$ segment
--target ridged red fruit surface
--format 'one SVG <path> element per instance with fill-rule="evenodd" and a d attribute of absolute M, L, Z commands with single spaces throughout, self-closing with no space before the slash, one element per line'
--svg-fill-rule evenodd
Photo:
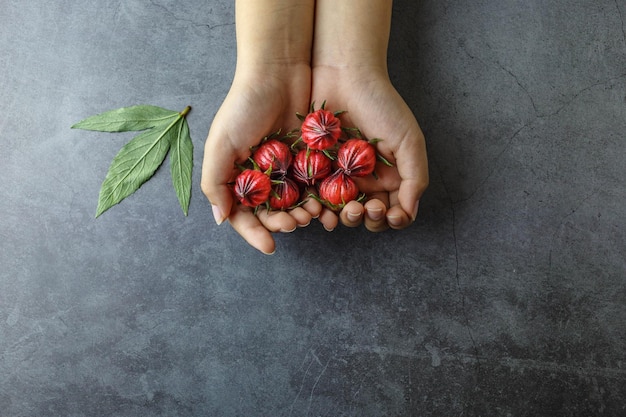
<path fill-rule="evenodd" d="M 303 149 L 297 153 L 294 159 L 293 164 L 292 172 L 294 179 L 303 184 L 310 186 L 328 176 L 331 170 L 331 161 L 323 152 L 319 151 Z"/>
<path fill-rule="evenodd" d="M 271 168 L 271 173 L 284 174 L 286 173 L 292 161 L 292 155 L 288 145 L 276 139 L 270 139 L 260 145 L 258 149 L 253 154 L 252 158 L 262 171 L 266 171 Z"/>
<path fill-rule="evenodd" d="M 341 125 L 340 121 L 334 114 L 334 113 L 324 109 L 319 109 L 308 114 L 303 121 L 301 128 L 301 132 L 302 140 L 306 143 L 309 148 L 317 150 L 325 150 L 335 145 L 341 134 Z"/>
<path fill-rule="evenodd" d="M 344 170 L 346 174 L 355 177 L 362 177 L 373 173 L 375 168 L 376 160 L 376 150 L 368 141 L 361 139 L 349 139 L 339 147 L 337 154 L 337 165 Z"/>
<path fill-rule="evenodd" d="M 234 188 L 234 192 L 241 203 L 249 207 L 256 207 L 266 202 L 270 195 L 272 185 L 269 176 L 258 170 L 246 169 L 236 177 Z"/>
<path fill-rule="evenodd" d="M 269 204 L 272 209 L 279 210 L 285 210 L 294 206 L 295 206 L 299 199 L 300 195 L 299 187 L 297 185 L 294 181 L 288 178 L 284 178 L 280 183 L 273 184 L 272 188 L 274 192 L 270 193 L 269 200 Z"/>
<path fill-rule="evenodd" d="M 340 208 L 344 206 L 348 202 L 356 199 L 359 193 L 359 189 L 353 179 L 340 169 L 339 169 L 321 182 L 319 186 L 319 197 L 325 202 L 335 207 Z"/>

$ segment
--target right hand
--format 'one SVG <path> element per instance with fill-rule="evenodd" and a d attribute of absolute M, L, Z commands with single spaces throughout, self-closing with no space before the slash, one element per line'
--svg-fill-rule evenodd
<path fill-rule="evenodd" d="M 277 71 L 236 73 L 231 89 L 213 120 L 205 145 L 201 185 L 204 193 L 212 205 L 215 218 L 218 224 L 227 219 L 238 233 L 251 245 L 265 254 L 272 254 L 275 250 L 275 244 L 271 232 L 291 232 L 299 226 L 307 226 L 313 217 L 319 216 L 321 209 L 319 204 L 306 204 L 287 212 L 258 210 L 256 217 L 253 210 L 236 202 L 229 185 L 239 173 L 236 164 L 243 164 L 250 155 L 250 147 L 258 144 L 262 138 L 281 129 L 285 132 L 300 125 L 295 112 L 306 113 L 309 106 L 311 69 L 308 64 L 297 64 L 289 67 L 282 67 Z"/>

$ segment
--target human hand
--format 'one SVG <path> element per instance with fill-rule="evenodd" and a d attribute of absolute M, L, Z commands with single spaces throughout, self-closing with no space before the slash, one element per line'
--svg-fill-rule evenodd
<path fill-rule="evenodd" d="M 310 67 L 306 64 L 299 64 L 273 72 L 261 72 L 237 74 L 229 92 L 213 121 L 206 143 L 202 172 L 202 189 L 212 205 L 214 216 L 218 224 L 227 219 L 236 231 L 251 245 L 267 255 L 273 253 L 276 247 L 271 232 L 291 232 L 299 226 L 305 226 L 310 223 L 311 219 L 319 215 L 321 208 L 318 204 L 306 204 L 288 211 L 274 211 L 258 210 L 255 216 L 253 209 L 236 203 L 229 185 L 239 172 L 235 164 L 243 164 L 250 155 L 250 147 L 258 144 L 263 137 L 280 129 L 296 127 L 298 123 L 295 111 L 307 111 L 310 93 Z"/>
<path fill-rule="evenodd" d="M 349 202 L 338 215 L 327 209 L 323 210 L 319 217 L 325 228 L 332 229 L 338 224 L 339 218 L 346 226 L 357 226 L 364 222 L 366 228 L 372 231 L 381 231 L 388 228 L 401 229 L 411 224 L 417 214 L 420 198 L 428 184 L 428 168 L 424 136 L 412 112 L 390 82 L 387 69 L 387 49 L 391 22 L 392 0 L 317 0 L 312 59 L 312 99 L 319 101 L 326 100 L 328 108 L 335 110 L 347 110 L 342 117 L 343 125 L 358 127 L 367 139 L 380 138 L 376 146 L 379 153 L 395 165 L 389 168 L 379 163 L 376 169 L 378 180 L 371 176 L 357 179 L 357 185 L 368 196 L 365 204 Z"/>
<path fill-rule="evenodd" d="M 229 92 L 213 121 L 206 141 L 202 173 L 202 189 L 211 203 L 215 220 L 219 224 L 228 219 L 235 230 L 251 245 L 267 255 L 273 253 L 276 247 L 271 232 L 290 232 L 309 223 L 312 217 L 319 215 L 319 207 L 304 205 L 287 212 L 258 210 L 256 216 L 253 210 L 235 202 L 229 184 L 237 175 L 236 163 L 242 164 L 250 155 L 250 147 L 258 144 L 262 138 L 281 129 L 289 129 L 299 124 L 295 113 L 307 110 L 310 97 L 311 73 L 310 60 L 315 0 L 237 0 L 235 6 L 237 42 L 237 65 L 234 79 Z"/>
<path fill-rule="evenodd" d="M 370 176 L 355 179 L 359 188 L 367 197 L 364 204 L 354 201 L 350 202 L 337 214 L 324 207 L 319 218 L 326 229 L 333 230 L 340 220 L 345 226 L 356 227 L 363 223 L 368 230 L 376 232 L 389 228 L 400 229 L 407 227 L 415 220 L 421 196 L 428 184 L 428 168 L 424 136 L 412 112 L 392 85 L 385 71 L 381 68 L 352 67 L 344 66 L 337 67 L 322 65 L 313 68 L 313 84 L 312 97 L 319 102 L 326 100 L 327 108 L 334 110 L 347 110 L 341 117 L 343 126 L 358 127 L 367 139 L 382 138 L 376 145 L 378 152 L 394 165 L 389 167 L 379 162 L 376 167 L 377 178 Z"/>

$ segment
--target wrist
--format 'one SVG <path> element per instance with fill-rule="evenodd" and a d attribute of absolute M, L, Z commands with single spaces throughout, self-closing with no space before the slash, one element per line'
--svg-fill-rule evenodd
<path fill-rule="evenodd" d="M 361 86 L 358 88 L 371 84 L 380 85 L 380 83 L 390 83 L 386 65 L 381 65 L 368 62 L 368 64 L 356 64 L 352 63 L 340 64 L 321 64 L 315 65 L 312 69 L 312 77 L 314 86 L 318 82 L 326 85 L 330 82 L 338 88 L 342 88 L 348 86 Z"/>
<path fill-rule="evenodd" d="M 351 47 L 345 45 L 337 48 L 322 50 L 314 50 L 314 53 L 311 66 L 313 69 L 323 67 L 334 68 L 338 70 L 347 70 L 361 72 L 372 72 L 376 74 L 387 74 L 388 69 L 387 64 L 387 53 L 386 49 L 382 51 L 376 51 L 367 48 Z"/>
<path fill-rule="evenodd" d="M 312 66 L 346 67 L 353 68 L 365 67 L 380 71 L 387 72 L 387 51 L 391 21 L 391 0 L 343 0 L 339 2 L 332 0 L 318 0 L 316 6 L 316 14 L 313 50 Z"/>
<path fill-rule="evenodd" d="M 267 68 L 274 73 L 281 66 L 289 66 L 304 63 L 310 65 L 312 41 L 314 10 L 314 0 L 237 0 L 236 7 L 237 65 L 244 68 Z"/>

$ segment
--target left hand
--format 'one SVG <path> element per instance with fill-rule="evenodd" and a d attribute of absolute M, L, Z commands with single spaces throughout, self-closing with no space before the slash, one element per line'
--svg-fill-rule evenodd
<path fill-rule="evenodd" d="M 392 85 L 386 73 L 375 69 L 342 67 L 321 66 L 313 68 L 312 100 L 319 104 L 326 100 L 326 108 L 332 111 L 347 110 L 340 118 L 343 126 L 358 127 L 367 139 L 382 138 L 376 145 L 377 151 L 394 165 L 390 167 L 378 162 L 376 168 L 377 180 L 374 175 L 355 179 L 361 191 L 367 195 L 366 203 L 350 202 L 337 214 L 326 208 L 322 210 L 319 219 L 327 230 L 333 230 L 340 220 L 345 226 L 354 227 L 364 224 L 367 229 L 374 232 L 382 231 L 388 228 L 403 229 L 410 225 L 417 215 L 420 197 L 428 185 L 428 165 L 424 136 L 412 112 Z"/>

